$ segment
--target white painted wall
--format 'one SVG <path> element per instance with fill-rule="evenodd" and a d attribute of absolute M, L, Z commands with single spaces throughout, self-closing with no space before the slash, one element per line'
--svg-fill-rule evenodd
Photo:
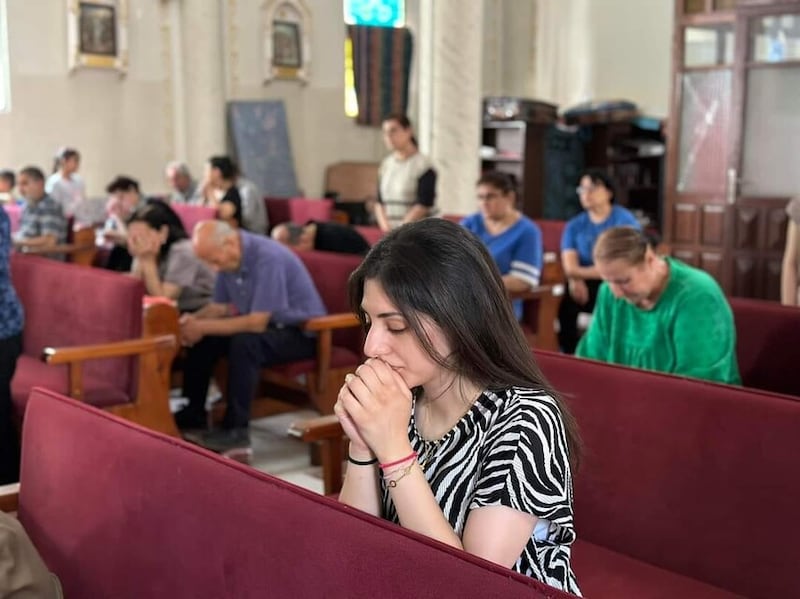
<path fill-rule="evenodd" d="M 168 115 L 164 101 L 166 74 L 162 52 L 160 24 L 160 3 L 156 0 L 133 0 L 130 14 L 129 45 L 131 68 L 123 79 L 114 71 L 84 69 L 70 75 L 67 68 L 66 41 L 66 2 L 59 0 L 13 1 L 7 2 L 11 77 L 12 112 L 0 115 L 0 165 L 17 169 L 27 165 L 37 165 L 49 173 L 57 147 L 65 145 L 76 146 L 82 153 L 82 172 L 90 195 L 101 195 L 106 183 L 119 173 L 127 173 L 140 179 L 147 190 L 161 189 L 161 170 L 168 155 L 164 135 Z"/>
<path fill-rule="evenodd" d="M 674 0 L 590 0 L 589 5 L 589 57 L 594 67 L 591 73 L 592 88 L 596 98 L 623 98 L 635 101 L 646 114 L 665 118 L 669 111 L 671 52 L 674 21 Z"/>
<path fill-rule="evenodd" d="M 219 82 L 224 98 L 238 100 L 280 98 L 286 102 L 290 138 L 299 185 L 309 196 L 322 194 L 325 166 L 340 160 L 378 160 L 386 153 L 378 130 L 359 126 L 343 114 L 343 53 L 344 27 L 340 0 L 305 0 L 312 14 L 312 62 L 310 83 L 282 81 L 262 83 L 262 0 L 129 0 L 129 73 L 122 78 L 114 71 L 83 69 L 69 75 L 66 56 L 66 2 L 62 0 L 10 0 L 8 6 L 12 112 L 0 115 L 0 166 L 18 168 L 33 163 L 49 171 L 56 148 L 63 145 L 77 146 L 83 154 L 82 170 L 90 195 L 101 195 L 106 182 L 121 172 L 138 178 L 147 192 L 163 191 L 163 165 L 185 146 L 194 171 L 200 171 L 207 146 L 220 138 L 216 115 L 195 115 L 202 104 L 186 97 L 183 115 L 173 104 L 176 88 L 172 70 L 175 50 L 169 37 L 175 32 L 175 6 L 215 10 L 221 19 L 219 29 L 204 27 L 203 35 L 220 35 L 212 42 L 186 29 L 193 19 L 182 18 L 184 91 L 189 95 L 196 80 L 188 74 L 204 65 L 193 60 L 192 48 L 202 57 L 202 43 L 221 48 L 223 80 Z M 483 88 L 486 95 L 520 95 L 554 100 L 565 106 L 588 97 L 626 97 L 639 103 L 647 113 L 664 117 L 668 111 L 670 54 L 673 21 L 672 0 L 485 0 Z M 409 27 L 418 33 L 420 0 L 407 0 Z M 419 70 L 416 61 L 412 68 L 410 117 L 417 115 L 416 76 Z M 416 38 L 415 61 L 419 55 L 420 40 Z"/>

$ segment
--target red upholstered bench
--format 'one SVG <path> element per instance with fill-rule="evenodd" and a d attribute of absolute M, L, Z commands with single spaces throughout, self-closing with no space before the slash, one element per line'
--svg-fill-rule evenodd
<path fill-rule="evenodd" d="M 800 338 L 800 308 L 780 305 L 776 302 L 739 298 L 729 298 L 735 321 L 737 338 L 737 358 L 744 386 L 797 396 L 800 396 L 800 379 L 797 369 L 800 364 L 800 346 L 797 342 Z"/>
<path fill-rule="evenodd" d="M 172 599 L 351 597 L 491 597 L 540 599 L 572 597 L 511 571 L 410 532 L 181 441 L 142 428 L 101 411 L 42 390 L 33 391 L 24 430 L 21 486 L 16 507 L 14 497 L 0 498 L 0 506 L 18 509 L 18 516 L 49 568 L 61 579 L 65 597 L 72 599 L 143 599 L 168 597 Z"/>
<path fill-rule="evenodd" d="M 311 220 L 326 222 L 332 220 L 334 204 L 333 200 L 327 199 L 297 198 L 264 198 L 270 227 L 286 222 L 291 222 L 302 225 Z"/>
<path fill-rule="evenodd" d="M 574 550 L 576 575 L 587 598 L 723 597 L 733 593 L 753 598 L 800 597 L 800 580 L 796 572 L 800 557 L 800 518 L 796 515 L 800 500 L 800 420 L 800 401 L 793 397 L 621 367 L 537 350 L 535 356 L 547 379 L 562 393 L 576 416 L 586 448 L 585 458 L 577 474 L 574 492 L 578 541 Z"/>
<path fill-rule="evenodd" d="M 180 219 L 185 230 L 191 236 L 197 223 L 206 220 L 216 219 L 217 209 L 212 207 L 187 204 L 172 203 L 171 207 Z"/>
<path fill-rule="evenodd" d="M 158 339 L 142 340 L 144 287 L 141 281 L 120 274 L 93 268 L 87 268 L 39 257 L 13 254 L 10 261 L 12 282 L 25 310 L 23 348 L 12 383 L 12 399 L 17 418 L 22 419 L 32 386 L 42 386 L 67 395 L 79 396 L 83 401 L 101 407 L 115 409 L 120 413 L 165 432 L 175 432 L 174 423 L 170 414 L 166 395 L 162 398 L 153 396 L 169 390 L 166 381 L 161 381 L 159 369 L 165 364 L 168 371 L 172 353 L 162 355 Z M 42 360 L 45 348 L 63 349 L 49 359 L 62 365 L 49 365 Z M 74 363 L 90 356 L 76 376 Z M 149 405 L 141 404 L 143 396 Z M 130 356 L 143 356 L 140 360 Z"/>

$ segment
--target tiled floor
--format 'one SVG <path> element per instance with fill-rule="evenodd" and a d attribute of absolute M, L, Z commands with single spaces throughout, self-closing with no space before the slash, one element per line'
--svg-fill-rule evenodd
<path fill-rule="evenodd" d="M 286 431 L 292 422 L 300 419 L 318 417 L 318 413 L 309 410 L 292 411 L 251 421 L 250 431 L 253 453 L 250 465 L 255 468 L 297 485 L 321 494 L 323 493 L 323 482 L 321 476 L 321 467 L 313 467 L 310 462 L 309 446 L 288 436 Z"/>

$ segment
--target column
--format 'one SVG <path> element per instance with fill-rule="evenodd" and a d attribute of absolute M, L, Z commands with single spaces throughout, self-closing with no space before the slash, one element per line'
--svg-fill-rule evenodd
<path fill-rule="evenodd" d="M 441 213 L 467 214 L 476 210 L 475 183 L 479 175 L 480 163 L 478 154 L 481 141 L 483 19 L 483 2 L 456 0 L 421 0 L 420 9 L 419 63 L 420 67 L 419 104 L 419 130 L 420 150 L 432 157 L 438 171 L 437 204 Z"/>
<path fill-rule="evenodd" d="M 182 59 L 183 73 L 184 110 L 182 115 L 176 111 L 175 119 L 184 119 L 186 135 L 186 160 L 196 176 L 200 176 L 202 167 L 210 156 L 226 152 L 225 84 L 223 62 L 225 58 L 224 54 L 222 25 L 223 21 L 222 3 L 217 0 L 182 0 L 181 5 L 181 37 Z"/>

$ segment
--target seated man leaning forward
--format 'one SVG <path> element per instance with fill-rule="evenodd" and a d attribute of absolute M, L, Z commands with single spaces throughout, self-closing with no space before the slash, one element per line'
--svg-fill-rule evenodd
<path fill-rule="evenodd" d="M 731 309 L 719 285 L 709 274 L 673 258 L 657 256 L 641 232 L 631 227 L 613 227 L 600 235 L 593 251 L 595 265 L 604 282 L 600 287 L 591 325 L 579 344 L 575 355 L 624 365 L 730 384 L 741 384 L 736 357 L 736 333 Z"/>
<path fill-rule="evenodd" d="M 271 237 L 279 242 L 301 251 L 314 250 L 362 255 L 367 253 L 370 247 L 366 240 L 352 227 L 338 223 L 309 221 L 306 225 L 302 226 L 291 223 L 283 223 L 276 226 L 272 229 Z"/>
<path fill-rule="evenodd" d="M 181 317 L 181 341 L 188 349 L 184 372 L 183 393 L 190 404 L 175 415 L 179 428 L 203 428 L 205 424 L 205 402 L 213 366 L 220 356 L 228 356 L 228 369 L 227 406 L 222 429 L 203 433 L 196 438 L 197 442 L 214 451 L 250 447 L 248 427 L 251 403 L 256 390 L 261 368 L 292 361 L 311 358 L 315 354 L 316 338 L 300 329 L 303 321 L 325 314 L 325 308 L 310 276 L 300 259 L 287 248 L 269 238 L 234 229 L 224 221 L 203 221 L 196 225 L 192 241 L 196 255 L 218 272 L 212 302 L 193 314 Z"/>
<path fill-rule="evenodd" d="M 67 238 L 68 222 L 59 204 L 44 191 L 45 180 L 43 172 L 37 167 L 30 166 L 20 170 L 18 183 L 20 191 L 25 199 L 25 205 L 22 212 L 20 226 L 14 238 L 14 245 L 20 250 L 35 249 L 41 249 L 65 243 Z M 53 254 L 49 257 L 64 259 L 62 254 Z"/>

